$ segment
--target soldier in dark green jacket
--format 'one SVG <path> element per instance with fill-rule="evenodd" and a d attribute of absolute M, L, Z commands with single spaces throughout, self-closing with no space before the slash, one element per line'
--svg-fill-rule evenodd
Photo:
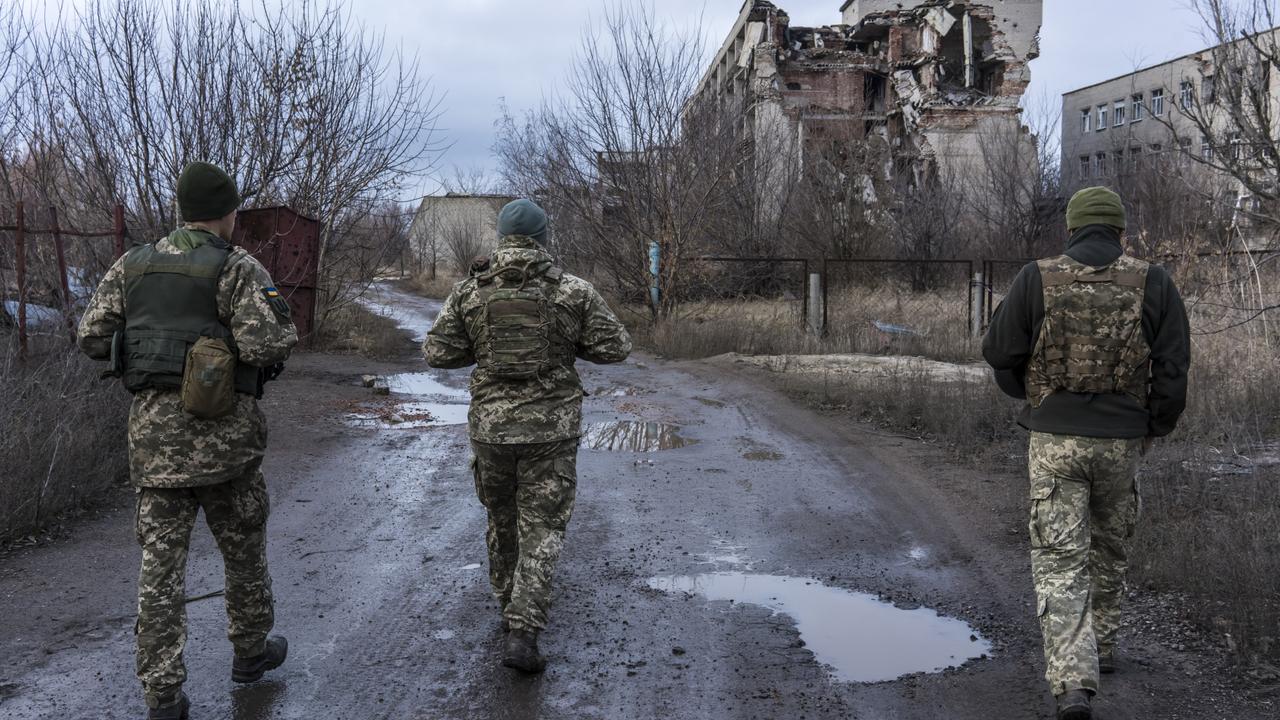
<path fill-rule="evenodd" d="M 1190 355 L 1189 330 L 1185 308 L 1170 276 L 1161 268 L 1125 254 L 1120 240 L 1127 221 L 1120 197 L 1106 188 L 1088 188 L 1073 196 L 1066 213 L 1071 239 L 1064 255 L 1026 265 L 995 314 L 983 345 L 984 356 L 996 372 L 996 381 L 1007 394 L 1029 401 L 1018 422 L 1031 431 L 1029 454 L 1032 568 L 1043 635 L 1047 678 L 1057 700 L 1059 720 L 1086 720 L 1092 716 L 1091 698 L 1099 689 L 1099 673 L 1112 672 L 1129 542 L 1139 513 L 1136 473 L 1141 453 L 1151 440 L 1172 433 L 1185 406 Z"/>
<path fill-rule="evenodd" d="M 142 548 L 137 625 L 137 670 L 152 720 L 177 720 L 187 717 L 189 702 L 184 692 L 185 580 L 189 538 L 198 512 L 202 510 L 224 558 L 229 637 L 234 649 L 232 679 L 249 683 L 283 662 L 288 647 L 283 637 L 268 635 L 274 624 L 274 607 L 266 556 L 267 487 L 260 469 L 267 442 L 266 420 L 256 404 L 263 376 L 286 359 L 298 339 L 285 302 L 262 265 L 231 240 L 240 199 L 233 180 L 216 166 L 194 162 L 182 172 L 176 192 L 185 225 L 162 240 L 132 249 L 107 271 L 79 324 L 79 347 L 92 358 L 115 361 L 115 370 L 133 396 L 128 431 L 131 478 L 137 489 L 136 535 Z M 223 386 L 213 382 L 214 394 L 221 387 L 222 407 L 193 406 L 183 387 L 193 347 L 208 341 L 230 359 Z"/>
<path fill-rule="evenodd" d="M 508 631 L 502 664 L 527 672 L 541 672 L 546 664 L 537 647 L 537 637 L 547 625 L 551 577 L 574 504 L 583 389 L 574 365 L 576 357 L 600 364 L 625 361 L 633 346 L 625 328 L 590 283 L 563 272 L 543 248 L 547 227 L 546 213 L 529 200 L 516 200 L 503 208 L 499 217 L 500 245 L 490 259 L 475 266 L 472 276 L 454 287 L 424 344 L 424 353 L 431 367 L 458 368 L 476 365 L 471 384 L 470 426 L 477 492 L 490 517 L 487 538 L 491 583 Z"/>

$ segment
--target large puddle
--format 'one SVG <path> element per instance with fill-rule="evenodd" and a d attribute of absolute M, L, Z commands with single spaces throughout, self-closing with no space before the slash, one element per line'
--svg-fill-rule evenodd
<path fill-rule="evenodd" d="M 469 390 L 444 383 L 432 372 L 391 375 L 385 379 L 392 396 L 380 402 L 365 403 L 347 417 L 349 423 L 356 426 L 386 429 L 416 429 L 467 424 L 470 398 Z"/>
<path fill-rule="evenodd" d="M 631 421 L 611 421 L 591 424 L 583 427 L 582 446 L 589 449 L 618 452 L 653 452 L 680 448 L 697 442 L 680 436 L 678 426 L 657 422 Z"/>
<path fill-rule="evenodd" d="M 991 645 L 963 621 L 941 616 L 925 607 L 908 611 L 878 600 L 875 596 L 829 587 L 813 579 L 735 572 L 720 572 L 689 576 L 663 576 L 649 579 L 649 586 L 662 592 L 696 594 L 710 601 L 727 601 L 757 605 L 791 617 L 805 644 L 838 681 L 867 683 L 893 680 L 910 674 L 938 672 L 990 654 Z"/>

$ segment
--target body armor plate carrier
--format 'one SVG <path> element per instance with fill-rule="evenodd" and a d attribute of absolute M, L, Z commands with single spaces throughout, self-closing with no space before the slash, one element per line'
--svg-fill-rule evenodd
<path fill-rule="evenodd" d="M 1038 341 L 1030 360 L 1026 376 L 1027 397 L 1032 406 L 1038 408 L 1046 398 L 1058 392 L 1128 395 L 1145 408 L 1148 403 L 1149 364 L 1150 349 L 1142 328 L 1143 305 L 1149 264 L 1124 254 L 1109 266 L 1094 268 L 1065 256 L 1038 261 L 1043 285 L 1045 314 Z"/>
<path fill-rule="evenodd" d="M 484 319 L 476 343 L 477 364 L 495 377 L 513 380 L 528 380 L 537 378 L 543 371 L 566 363 L 565 342 L 559 331 L 552 308 L 551 295 L 563 276 L 561 269 L 544 264 L 506 265 L 476 275 Z M 568 362 L 572 363 L 572 352 L 568 352 Z"/>
<path fill-rule="evenodd" d="M 202 337 L 223 339 L 234 350 L 231 331 L 220 322 L 217 304 L 218 280 L 230 253 L 229 249 L 206 243 L 189 252 L 172 254 L 159 252 L 154 245 L 140 246 L 130 251 L 124 261 L 125 287 L 125 324 L 123 344 L 123 382 L 132 394 L 147 388 L 177 389 L 181 386 L 188 351 Z M 235 388 L 238 393 L 256 394 L 258 390 L 258 368 L 238 363 L 235 368 Z"/>

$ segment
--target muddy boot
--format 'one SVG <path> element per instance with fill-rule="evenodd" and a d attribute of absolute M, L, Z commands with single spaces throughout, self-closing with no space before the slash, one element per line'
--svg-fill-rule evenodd
<path fill-rule="evenodd" d="M 502 665 L 532 674 L 541 673 L 545 668 L 546 663 L 545 659 L 539 652 L 537 644 L 538 632 L 518 629 L 512 629 L 506 639 L 502 661 Z"/>
<path fill-rule="evenodd" d="M 247 683 L 254 682 L 262 678 L 265 672 L 277 668 L 283 664 L 287 656 L 288 646 L 287 640 L 282 636 L 272 636 L 267 639 L 265 652 L 257 656 L 246 658 L 237 657 L 233 659 L 232 677 L 233 681 L 239 683 Z"/>
<path fill-rule="evenodd" d="M 149 706 L 147 720 L 187 720 L 189 716 L 190 702 L 183 691 L 179 691 L 176 696 L 160 701 L 154 708 Z"/>
<path fill-rule="evenodd" d="M 1086 690 L 1079 689 L 1069 691 L 1057 697 L 1057 720 L 1091 720 L 1092 716 L 1091 701 L 1091 694 Z"/>
<path fill-rule="evenodd" d="M 1100 674 L 1114 674 L 1116 671 L 1116 663 L 1115 654 L 1113 649 L 1109 650 L 1100 649 L 1098 657 L 1099 667 Z"/>

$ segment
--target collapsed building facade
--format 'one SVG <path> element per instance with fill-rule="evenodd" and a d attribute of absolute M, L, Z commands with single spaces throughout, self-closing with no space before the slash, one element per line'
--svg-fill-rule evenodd
<path fill-rule="evenodd" d="M 1030 144 L 1034 159 L 1034 139 L 1022 128 L 1020 101 L 1030 81 L 1029 62 L 1037 57 L 1043 0 L 903 0 L 849 0 L 841 7 L 842 23 L 823 27 L 792 27 L 786 12 L 767 0 L 747 0 L 727 40 L 703 77 L 688 107 L 730 113 L 741 118 L 743 135 L 754 144 L 759 162 L 765 153 L 787 153 L 800 169 L 834 142 L 880 142 L 886 179 L 917 184 L 931 173 L 948 172 L 960 178 L 983 160 L 983 137 Z"/>

